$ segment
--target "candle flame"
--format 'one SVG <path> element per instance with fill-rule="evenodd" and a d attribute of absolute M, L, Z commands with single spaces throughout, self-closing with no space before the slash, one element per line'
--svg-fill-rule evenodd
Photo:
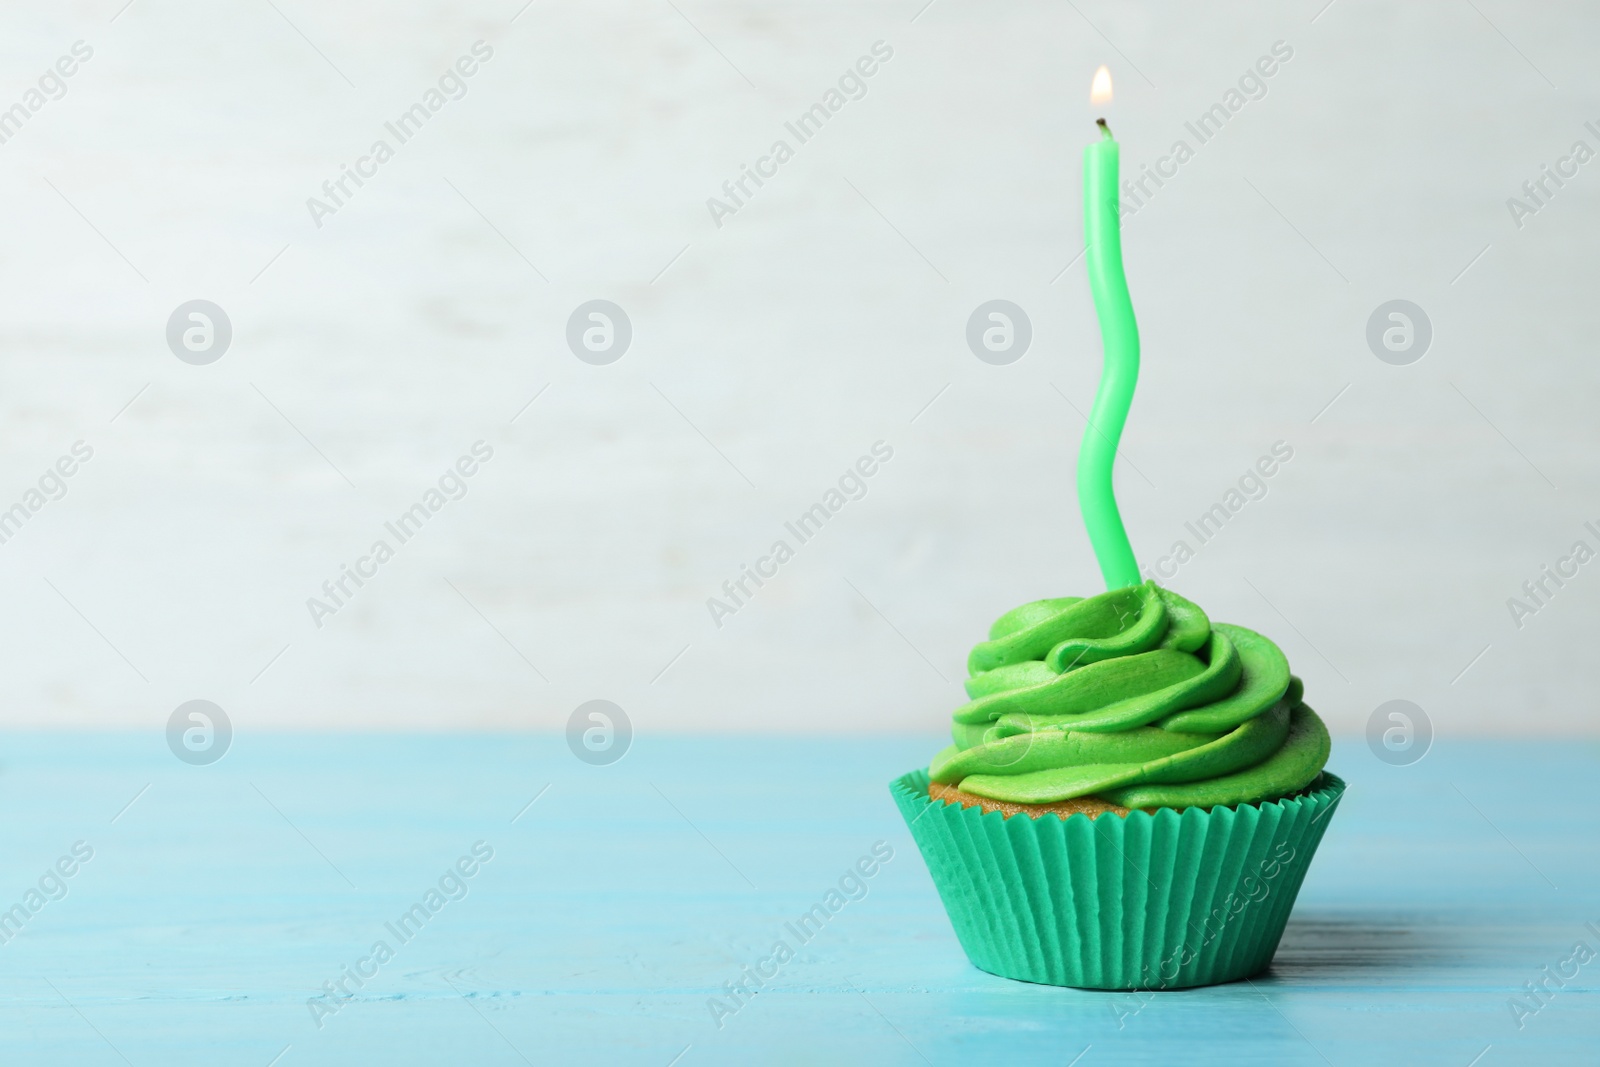
<path fill-rule="evenodd" d="M 1090 96 L 1091 104 L 1098 106 L 1108 104 L 1112 101 L 1113 93 L 1111 75 L 1107 66 L 1101 65 L 1094 74 L 1092 82 Z"/>

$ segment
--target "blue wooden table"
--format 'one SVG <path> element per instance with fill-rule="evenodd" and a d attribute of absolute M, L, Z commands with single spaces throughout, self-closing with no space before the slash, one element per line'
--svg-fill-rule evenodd
<path fill-rule="evenodd" d="M 0 1064 L 604 1064 L 695 1067 L 706 1064 L 1337 1064 L 1600 1064 L 1600 960 L 1575 962 L 1579 942 L 1600 953 L 1600 743 L 1441 743 L 1415 766 L 1388 767 L 1358 742 L 1338 742 L 1331 765 L 1351 785 L 1310 874 L 1272 971 L 1250 983 L 1142 997 L 1031 986 L 981 974 L 965 961 L 884 784 L 927 758 L 938 739 L 639 739 L 618 764 L 589 767 L 551 736 L 238 736 L 222 761 L 202 768 L 178 762 L 158 735 L 6 735 L 0 754 L 0 1036 Z M 817 904 L 838 904 L 825 923 L 794 925 Z"/>

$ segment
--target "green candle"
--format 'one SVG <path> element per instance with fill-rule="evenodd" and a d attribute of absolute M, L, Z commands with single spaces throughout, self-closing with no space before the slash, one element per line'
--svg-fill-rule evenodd
<path fill-rule="evenodd" d="M 1139 363 L 1139 335 L 1122 265 L 1118 196 L 1119 148 L 1103 118 L 1098 121 L 1102 138 L 1084 150 L 1084 195 L 1086 259 L 1093 298 L 1101 330 L 1104 353 L 1103 372 L 1080 449 L 1077 476 L 1080 509 L 1108 590 L 1140 583 L 1139 570 L 1116 503 L 1113 484 L 1114 459 L 1136 386 Z"/>

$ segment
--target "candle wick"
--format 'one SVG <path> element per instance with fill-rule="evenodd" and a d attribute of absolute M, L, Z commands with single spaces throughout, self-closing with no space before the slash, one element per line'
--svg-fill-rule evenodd
<path fill-rule="evenodd" d="M 1100 127 L 1103 137 L 1109 139 L 1112 135 L 1106 120 L 1103 118 L 1098 118 L 1095 123 Z"/>

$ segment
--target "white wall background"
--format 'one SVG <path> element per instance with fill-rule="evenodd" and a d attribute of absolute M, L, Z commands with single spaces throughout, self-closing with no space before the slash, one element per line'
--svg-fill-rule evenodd
<path fill-rule="evenodd" d="M 1600 122 L 1600 13 L 1580 3 L 1260 4 L 971 3 L 551 2 L 269 4 L 99 0 L 8 6 L 0 13 L 0 107 L 10 106 L 79 39 L 94 57 L 0 149 L 0 506 L 9 505 L 80 438 L 95 457 L 0 550 L 0 704 L 6 724 L 160 727 L 181 700 L 214 699 L 241 730 L 271 727 L 560 727 L 578 702 L 604 696 L 628 709 L 637 730 L 868 731 L 944 728 L 966 653 L 994 615 L 1026 599 L 1101 588 L 1076 509 L 1072 470 L 1101 355 L 1081 260 L 1080 149 L 1093 135 L 1086 88 L 1096 64 L 1113 66 L 1125 169 L 1153 160 L 1279 39 L 1294 58 L 1126 227 L 1127 262 L 1146 352 L 1120 490 L 1134 545 L 1147 564 L 1277 439 L 1295 458 L 1170 584 L 1212 612 L 1276 637 L 1335 729 L 1356 732 L 1384 699 L 1413 699 L 1448 733 L 1595 731 L 1597 562 L 1517 629 L 1505 601 L 1600 521 L 1595 278 L 1600 162 L 1591 163 L 1519 230 L 1505 201 Z M 347 607 L 317 630 L 305 601 L 480 438 L 495 458 Z M 704 603 L 879 438 L 895 458 L 747 607 L 716 629 Z M 495 58 L 335 216 L 314 227 L 305 203 L 480 38 Z M 736 216 L 715 227 L 704 203 L 880 39 L 895 56 Z M 1404 368 L 1379 362 L 1363 340 L 1369 312 L 1397 296 L 1422 305 L 1436 333 L 1425 359 Z M 965 347 L 967 315 L 996 296 L 1026 308 L 1035 340 L 1020 363 L 989 367 Z M 571 310 L 600 296 L 628 310 L 636 337 L 620 363 L 587 366 L 563 342 Z M 190 367 L 165 347 L 167 316 L 194 297 L 226 308 L 235 338 L 220 362 Z"/>

